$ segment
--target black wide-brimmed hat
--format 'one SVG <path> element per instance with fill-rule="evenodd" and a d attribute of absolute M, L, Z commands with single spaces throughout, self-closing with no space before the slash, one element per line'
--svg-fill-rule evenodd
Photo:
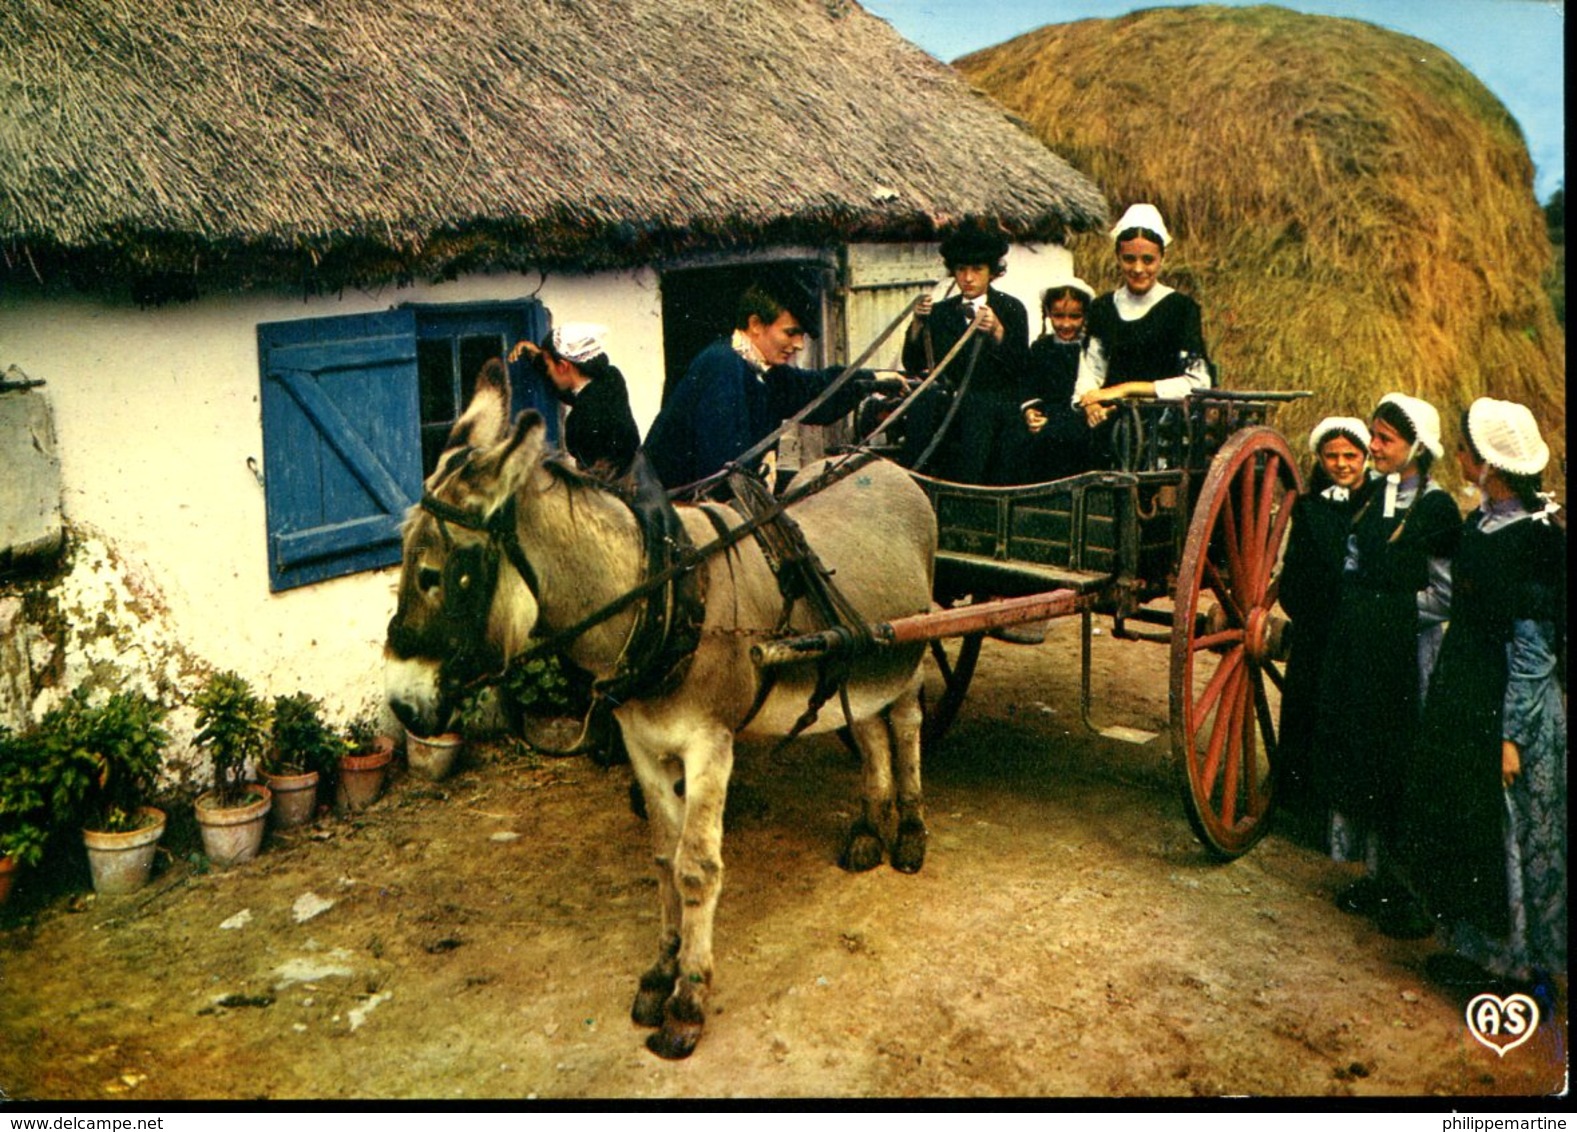
<path fill-rule="evenodd" d="M 822 270 L 817 265 L 791 262 L 767 265 L 752 274 L 751 285 L 768 295 L 792 314 L 812 337 L 819 337 L 821 332 Z"/>
<path fill-rule="evenodd" d="M 995 266 L 1005 259 L 1009 246 L 1006 234 L 994 220 L 977 216 L 967 216 L 943 235 L 939 250 L 944 263 L 951 269 L 960 264 L 986 264 Z"/>

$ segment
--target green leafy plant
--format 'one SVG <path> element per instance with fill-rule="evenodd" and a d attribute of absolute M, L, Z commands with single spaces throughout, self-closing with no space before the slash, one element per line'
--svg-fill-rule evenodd
<path fill-rule="evenodd" d="M 23 865 L 36 866 L 42 858 L 49 834 L 47 801 L 42 776 L 43 754 L 36 736 L 15 734 L 0 726 L 0 857 L 10 857 Z"/>
<path fill-rule="evenodd" d="M 344 728 L 342 754 L 359 755 L 371 753 L 377 748 L 380 738 L 377 724 L 369 713 L 363 713 L 350 720 Z"/>
<path fill-rule="evenodd" d="M 240 674 L 228 670 L 214 673 L 192 701 L 198 712 L 196 744 L 207 751 L 214 774 L 216 796 L 220 806 L 228 808 L 243 804 L 247 796 L 247 764 L 260 765 L 265 755 L 270 731 L 270 709 Z"/>
<path fill-rule="evenodd" d="M 117 692 L 98 705 L 91 704 L 86 689 L 78 688 L 41 720 L 35 739 L 39 758 L 37 779 L 55 822 L 110 832 L 125 832 L 139 827 L 138 809 L 156 783 L 168 737 L 161 725 L 166 715 L 164 707 L 141 693 Z"/>
<path fill-rule="evenodd" d="M 304 691 L 287 696 L 278 696 L 273 700 L 271 731 L 272 739 L 265 762 L 265 769 L 274 774 L 303 774 L 315 772 L 325 779 L 332 774 L 343 751 L 343 743 L 323 720 L 321 703 Z"/>
<path fill-rule="evenodd" d="M 549 655 L 511 663 L 500 685 L 501 694 L 509 699 L 519 711 L 532 716 L 562 716 L 576 714 L 579 697 L 561 661 L 557 656 Z"/>

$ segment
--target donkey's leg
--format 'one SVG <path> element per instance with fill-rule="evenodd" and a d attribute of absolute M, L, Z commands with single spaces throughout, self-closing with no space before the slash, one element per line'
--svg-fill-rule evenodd
<path fill-rule="evenodd" d="M 928 836 L 924 818 L 921 784 L 921 746 L 922 712 L 920 704 L 920 681 L 918 676 L 910 688 L 891 705 L 887 712 L 891 727 L 896 765 L 898 828 L 892 851 L 892 864 L 895 869 L 907 873 L 917 873 L 923 865 Z"/>
<path fill-rule="evenodd" d="M 678 890 L 674 881 L 673 861 L 683 825 L 685 802 L 674 788 L 683 773 L 677 761 L 663 759 L 627 743 L 633 770 L 646 802 L 649 830 L 653 843 L 661 912 L 661 934 L 657 962 L 641 976 L 631 1011 L 632 1020 L 639 1025 L 655 1028 L 663 1023 L 665 1003 L 672 993 L 679 971 L 678 958 L 682 912 Z"/>
<path fill-rule="evenodd" d="M 647 1038 L 648 1048 L 662 1058 L 677 1059 L 689 1056 L 701 1037 L 713 971 L 712 942 L 715 914 L 723 880 L 722 838 L 727 789 L 733 761 L 733 733 L 725 727 L 713 723 L 685 751 L 685 811 L 672 872 L 682 905 L 677 982 L 665 1008 L 661 1029 Z"/>
<path fill-rule="evenodd" d="M 862 759 L 862 811 L 852 824 L 839 859 L 839 866 L 850 872 L 868 871 L 882 863 L 885 847 L 883 832 L 892 828 L 894 790 L 892 771 L 892 737 L 887 721 L 879 714 L 851 724 L 851 730 Z"/>

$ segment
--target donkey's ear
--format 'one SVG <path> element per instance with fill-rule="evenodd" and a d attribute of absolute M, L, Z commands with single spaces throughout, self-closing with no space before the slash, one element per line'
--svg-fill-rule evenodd
<path fill-rule="evenodd" d="M 499 357 L 487 361 L 477 375 L 473 395 L 463 414 L 454 424 L 445 443 L 445 451 L 460 447 L 484 448 L 495 444 L 504 438 L 508 431 L 511 396 L 508 369 Z"/>
<path fill-rule="evenodd" d="M 541 464 L 547 441 L 545 419 L 534 409 L 527 409 L 519 415 L 509 436 L 488 456 L 489 462 L 497 460 L 496 471 L 498 478 L 497 489 L 502 497 L 512 494 Z"/>

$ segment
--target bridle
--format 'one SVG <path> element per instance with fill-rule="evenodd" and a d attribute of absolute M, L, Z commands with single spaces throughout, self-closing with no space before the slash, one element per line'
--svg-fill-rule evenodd
<path fill-rule="evenodd" d="M 418 505 L 435 519 L 447 554 L 442 571 L 443 604 L 439 613 L 449 657 L 441 668 L 440 682 L 445 693 L 459 695 L 503 678 L 507 664 L 501 655 L 494 658 L 486 646 L 487 622 L 497 585 L 501 558 L 507 558 L 535 599 L 541 587 L 536 572 L 520 545 L 516 529 L 516 505 L 513 496 L 490 515 L 443 501 L 425 490 Z M 450 525 L 485 535 L 485 542 L 467 546 L 459 545 L 449 532 Z"/>

